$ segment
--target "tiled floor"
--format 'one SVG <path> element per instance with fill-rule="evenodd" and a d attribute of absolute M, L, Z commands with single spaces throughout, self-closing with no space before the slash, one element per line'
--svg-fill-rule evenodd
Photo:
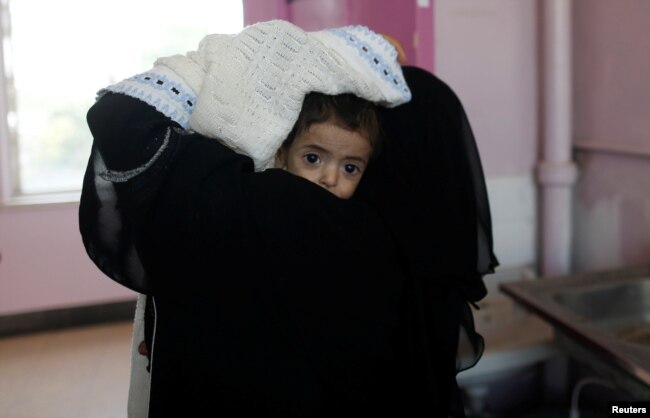
<path fill-rule="evenodd" d="M 6 338 L 0 338 L 0 418 L 126 418 L 126 410 L 129 376 L 132 322 L 116 323 Z"/>

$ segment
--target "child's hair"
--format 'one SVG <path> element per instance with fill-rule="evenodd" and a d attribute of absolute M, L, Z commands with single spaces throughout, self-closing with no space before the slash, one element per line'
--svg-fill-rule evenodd
<path fill-rule="evenodd" d="M 295 137 L 309 128 L 312 124 L 330 121 L 346 129 L 358 132 L 369 141 L 373 149 L 372 156 L 377 154 L 381 145 L 382 133 L 377 111 L 373 103 L 352 94 L 328 95 L 316 92 L 312 92 L 306 95 L 298 119 L 293 128 L 283 143 L 282 148 L 290 147 Z"/>

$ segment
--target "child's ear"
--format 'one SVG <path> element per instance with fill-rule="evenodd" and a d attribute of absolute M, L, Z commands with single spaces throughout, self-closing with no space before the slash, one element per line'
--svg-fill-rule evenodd
<path fill-rule="evenodd" d="M 287 154 L 284 148 L 282 146 L 277 152 L 275 156 L 275 165 L 274 163 L 275 168 L 287 169 L 286 168 L 286 154 Z"/>

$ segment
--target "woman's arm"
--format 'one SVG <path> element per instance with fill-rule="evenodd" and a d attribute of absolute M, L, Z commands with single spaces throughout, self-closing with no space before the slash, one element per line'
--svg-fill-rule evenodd
<path fill-rule="evenodd" d="M 98 100 L 88 113 L 88 123 L 94 138 L 92 150 L 84 180 L 79 213 L 80 229 L 85 246 L 90 257 L 105 274 L 120 283 L 138 292 L 150 294 L 155 291 L 150 272 L 143 267 L 142 252 L 147 249 L 141 246 L 143 228 L 148 224 L 153 209 L 167 211 L 176 210 L 179 216 L 183 215 L 182 211 L 190 211 L 188 196 L 197 192 L 203 178 L 215 169 L 231 166 L 234 171 L 253 169 L 249 158 L 237 154 L 214 141 L 182 130 L 179 125 L 146 103 L 126 95 L 109 93 Z M 185 197 L 179 195 L 177 206 L 159 208 L 155 203 L 163 189 L 175 186 Z M 170 176 L 182 161 L 187 167 Z"/>

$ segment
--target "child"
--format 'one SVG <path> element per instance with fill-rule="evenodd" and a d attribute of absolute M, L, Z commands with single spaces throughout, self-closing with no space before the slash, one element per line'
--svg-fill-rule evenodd
<path fill-rule="evenodd" d="M 369 163 L 379 146 L 380 134 L 378 118 L 372 103 L 349 94 L 329 96 L 318 93 L 310 93 L 306 97 L 296 124 L 278 152 L 276 166 L 319 185 L 340 198 L 349 199 L 355 191 Z"/>

